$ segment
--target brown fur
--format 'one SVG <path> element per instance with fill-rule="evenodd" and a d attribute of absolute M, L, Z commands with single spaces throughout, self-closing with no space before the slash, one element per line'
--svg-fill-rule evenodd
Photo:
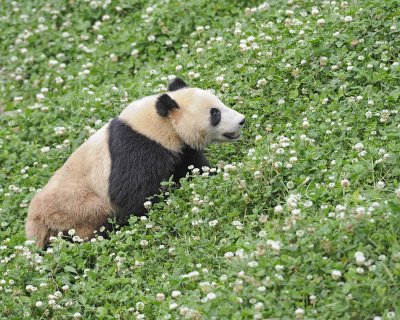
<path fill-rule="evenodd" d="M 54 175 L 44 189 L 33 198 L 29 207 L 26 228 L 27 238 L 36 241 L 38 246 L 42 248 L 48 243 L 49 237 L 57 235 L 59 231 L 66 232 L 71 229 L 75 229 L 77 235 L 81 238 L 92 238 L 95 231 L 105 224 L 112 213 L 111 205 L 108 199 L 108 187 L 107 183 L 110 169 L 110 160 L 107 142 L 107 131 L 108 123 L 98 131 L 76 150 L 66 162 Z"/>

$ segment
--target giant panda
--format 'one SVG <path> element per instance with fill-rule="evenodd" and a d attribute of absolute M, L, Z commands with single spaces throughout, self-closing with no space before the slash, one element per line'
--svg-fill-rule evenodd
<path fill-rule="evenodd" d="M 158 193 L 161 182 L 167 180 L 172 176 L 176 182 L 187 174 L 190 165 L 200 168 L 209 164 L 203 152 L 204 148 L 211 143 L 239 140 L 245 120 L 243 115 L 227 107 L 210 91 L 188 87 L 184 81 L 176 77 L 168 86 L 168 93 L 145 97 L 129 104 L 121 113 L 96 132 L 73 153 L 61 168 L 57 170 L 46 186 L 34 196 L 29 206 L 26 227 L 27 239 L 35 240 L 37 245 L 42 248 L 46 247 L 51 236 L 73 229 L 81 239 L 91 239 L 102 226 L 107 226 L 109 218 L 115 218 L 118 224 L 124 225 L 131 214 L 140 216 L 146 214 L 144 203 L 147 198 Z"/>

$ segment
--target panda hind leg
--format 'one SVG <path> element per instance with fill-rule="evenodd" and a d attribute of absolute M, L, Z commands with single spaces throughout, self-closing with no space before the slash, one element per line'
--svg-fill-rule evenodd
<path fill-rule="evenodd" d="M 33 218 L 28 216 L 28 217 L 25 228 L 26 232 L 27 239 L 30 240 L 34 240 L 39 248 L 43 249 L 48 245 L 49 239 L 51 235 L 51 232 L 47 225 L 40 219 L 36 218 Z"/>
<path fill-rule="evenodd" d="M 112 215 L 112 210 L 109 204 L 93 193 L 89 191 L 83 191 L 71 195 L 70 201 L 63 202 L 59 211 L 54 212 L 51 217 L 47 222 L 50 226 L 50 228 L 54 228 L 64 232 L 65 233 L 74 228 L 76 235 L 85 240 L 89 240 L 97 234 L 100 235 L 104 235 L 100 230 L 103 226 L 107 231 L 109 228 L 109 224 L 108 220 Z"/>

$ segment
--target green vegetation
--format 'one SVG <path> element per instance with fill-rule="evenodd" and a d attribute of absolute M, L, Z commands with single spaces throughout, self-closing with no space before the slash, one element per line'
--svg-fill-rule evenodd
<path fill-rule="evenodd" d="M 400 319 L 400 125 L 399 4 L 397 0 L 335 1 L 259 1 L 199 0 L 182 1 L 106 0 L 92 1 L 54 0 L 4 1 L 0 3 L 0 206 L 0 319 L 392 319 Z M 72 243 L 56 238 L 48 252 L 41 252 L 24 239 L 24 221 L 30 200 L 75 149 L 93 132 L 119 113 L 128 101 L 164 90 L 172 75 L 180 76 L 192 86 L 215 89 L 225 103 L 247 116 L 244 138 L 238 143 L 213 146 L 206 152 L 220 173 L 211 177 L 196 176 L 171 192 L 164 202 L 153 206 L 147 220 L 132 218 L 129 225 L 112 234 L 109 240 L 99 238 L 91 243 Z"/>

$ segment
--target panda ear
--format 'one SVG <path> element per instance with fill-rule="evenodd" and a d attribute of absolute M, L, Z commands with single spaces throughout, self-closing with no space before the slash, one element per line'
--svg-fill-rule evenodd
<path fill-rule="evenodd" d="M 174 100 L 167 94 L 162 94 L 162 95 L 158 97 L 156 104 L 156 109 L 158 114 L 163 117 L 166 117 L 170 111 L 171 111 L 175 108 L 179 108 L 179 107 L 175 100 Z"/>
<path fill-rule="evenodd" d="M 169 83 L 168 87 L 168 91 L 175 91 L 184 88 L 188 87 L 188 85 L 180 78 L 177 77 Z"/>

